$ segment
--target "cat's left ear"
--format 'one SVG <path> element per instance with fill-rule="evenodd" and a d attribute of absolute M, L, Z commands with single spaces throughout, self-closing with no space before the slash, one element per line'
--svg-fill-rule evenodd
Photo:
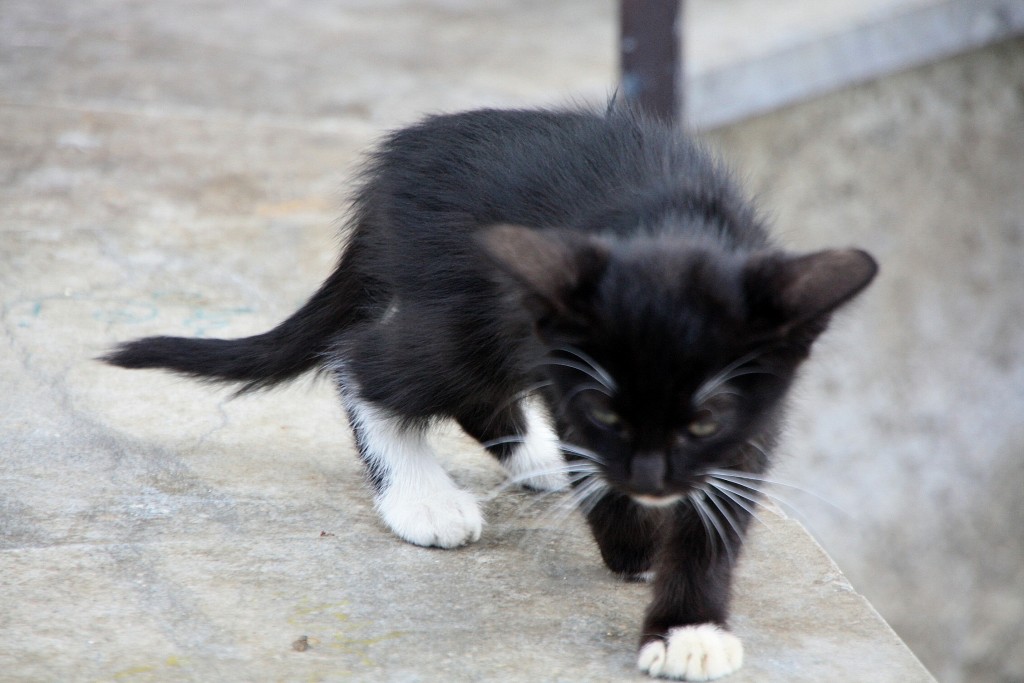
<path fill-rule="evenodd" d="M 595 238 L 566 231 L 535 229 L 516 225 L 500 224 L 485 229 L 475 236 L 483 251 L 505 276 L 518 285 L 524 304 L 538 320 L 551 317 L 566 319 L 578 317 L 581 306 L 596 285 L 607 264 L 609 252 L 607 246 Z"/>
<path fill-rule="evenodd" d="M 754 255 L 747 263 L 744 274 L 747 297 L 753 314 L 758 320 L 784 335 L 793 330 L 808 326 L 823 329 L 830 313 L 849 301 L 869 285 L 879 270 L 876 261 L 865 251 L 854 249 L 820 251 L 805 255 L 797 256 L 775 253 Z"/>

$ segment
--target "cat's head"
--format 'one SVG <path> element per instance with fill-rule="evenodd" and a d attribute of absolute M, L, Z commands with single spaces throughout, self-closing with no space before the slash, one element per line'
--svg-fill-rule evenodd
<path fill-rule="evenodd" d="M 828 250 L 799 256 L 771 250 L 737 254 L 710 243 L 663 236 L 637 237 L 624 240 L 503 225 L 486 230 L 479 239 L 515 297 L 531 317 L 539 337 L 550 350 L 546 371 L 553 383 L 550 393 L 561 439 L 598 462 L 607 483 L 647 505 L 669 504 L 699 487 L 708 470 L 719 468 L 764 469 L 736 459 L 765 457 L 750 443 L 773 438 L 782 398 L 815 339 L 826 327 L 831 313 L 866 287 L 878 271 L 874 260 L 862 250 Z"/>

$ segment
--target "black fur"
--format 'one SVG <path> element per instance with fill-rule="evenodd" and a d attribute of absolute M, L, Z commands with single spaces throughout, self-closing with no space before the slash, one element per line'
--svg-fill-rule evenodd
<path fill-rule="evenodd" d="M 125 343 L 103 360 L 120 366 L 165 368 L 198 377 L 242 383 L 244 389 L 265 388 L 317 367 L 334 368 L 358 389 L 359 397 L 415 425 L 440 417 L 452 418 L 481 443 L 524 433 L 524 419 L 515 398 L 541 381 L 561 438 L 582 452 L 597 454 L 609 491 L 588 509 L 587 519 L 609 568 L 628 577 L 655 570 L 654 597 L 643 626 L 642 641 L 664 637 L 671 626 L 726 621 L 730 578 L 750 516 L 734 497 L 720 496 L 710 522 L 692 502 L 712 467 L 759 475 L 768 468 L 785 392 L 832 311 L 862 290 L 875 275 L 875 263 L 864 251 L 838 250 L 797 257 L 774 248 L 758 215 L 711 156 L 676 130 L 614 107 L 605 115 L 576 111 L 480 111 L 431 118 L 389 136 L 369 160 L 354 205 L 352 236 L 338 269 L 299 312 L 268 333 L 237 341 L 152 338 Z M 609 375 L 615 389 L 590 387 L 601 370 Z M 699 420 L 712 420 L 714 433 L 696 437 Z M 714 391 L 713 382 L 724 371 L 735 376 Z M 500 443 L 490 449 L 502 458 L 511 447 Z M 680 500 L 660 508 L 637 502 L 666 502 Z M 369 472 L 379 487 L 381 472 Z"/>

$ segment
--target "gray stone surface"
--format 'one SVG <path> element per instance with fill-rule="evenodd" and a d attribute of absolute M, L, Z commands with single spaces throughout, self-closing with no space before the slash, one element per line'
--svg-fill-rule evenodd
<path fill-rule="evenodd" d="M 489 526 L 480 545 L 455 552 L 426 551 L 397 543 L 376 523 L 337 404 L 328 387 L 307 382 L 273 393 L 229 401 L 225 393 L 155 373 L 120 372 L 89 361 L 111 341 L 154 333 L 230 336 L 261 331 L 294 309 L 328 271 L 335 256 L 337 219 L 357 153 L 384 130 L 432 110 L 604 99 L 614 78 L 613 3 L 472 1 L 128 4 L 111 0 L 42 3 L 6 0 L 0 7 L 0 288 L 4 349 L 0 366 L 0 678 L 16 680 L 342 679 L 397 680 L 610 680 L 632 677 L 632 648 L 647 589 L 609 578 L 576 519 L 527 494 L 501 492 L 488 505 Z M 1020 538 L 1022 473 L 1021 269 L 1022 45 L 1011 43 L 718 132 L 716 137 L 776 215 L 784 240 L 798 248 L 853 241 L 880 253 L 884 274 L 872 292 L 825 340 L 794 415 L 787 477 L 826 496 L 855 516 L 844 520 L 801 494 L 788 494 L 849 575 L 945 680 L 1019 680 L 1024 558 Z M 930 680 L 925 670 L 796 523 L 763 515 L 770 529 L 757 525 L 737 589 L 736 628 L 748 646 L 748 666 L 732 680 Z M 462 436 L 440 436 L 456 477 L 483 496 L 499 485 L 501 473 Z M 304 634 L 312 645 L 305 653 L 291 647 Z"/>

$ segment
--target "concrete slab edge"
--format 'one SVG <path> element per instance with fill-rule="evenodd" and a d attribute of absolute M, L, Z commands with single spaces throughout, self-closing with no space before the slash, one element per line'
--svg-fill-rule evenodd
<path fill-rule="evenodd" d="M 873 22 L 854 25 L 841 32 L 819 36 L 810 36 L 801 44 L 706 72 L 687 74 L 685 108 L 687 126 L 698 129 L 710 129 L 848 86 L 976 49 L 1024 33 L 1024 0 L 951 0 L 879 18 Z"/>

